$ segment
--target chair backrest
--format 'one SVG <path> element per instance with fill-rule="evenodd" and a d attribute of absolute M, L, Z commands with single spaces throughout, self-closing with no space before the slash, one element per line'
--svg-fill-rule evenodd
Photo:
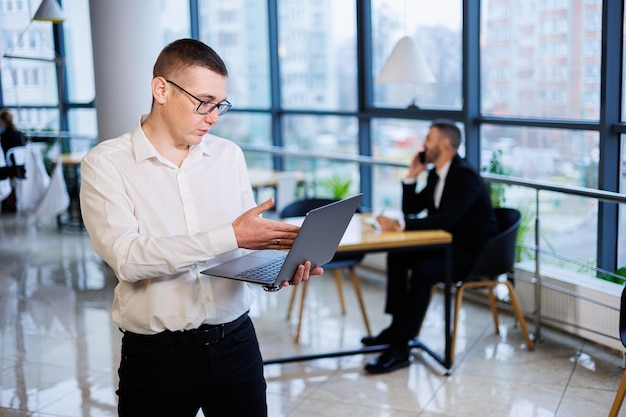
<path fill-rule="evenodd" d="M 26 146 L 16 146 L 9 149 L 6 153 L 6 162 L 7 166 L 21 166 L 25 165 L 26 157 Z"/>
<path fill-rule="evenodd" d="M 306 215 L 310 210 L 329 204 L 333 202 L 338 201 L 333 199 L 313 198 L 307 198 L 309 199 L 296 200 L 286 206 L 280 211 L 279 215 L 281 218 L 290 217 L 297 217 Z"/>
<path fill-rule="evenodd" d="M 521 220 L 521 214 L 518 210 L 510 208 L 496 208 L 494 211 L 500 227 L 501 232 L 487 242 L 479 254 L 474 264 L 470 273 L 470 278 L 475 277 L 494 278 L 511 270 L 515 262 L 517 234 Z"/>
<path fill-rule="evenodd" d="M 619 336 L 625 348 L 626 346 L 626 286 L 622 291 L 622 302 L 619 313 Z"/>
<path fill-rule="evenodd" d="M 299 181 L 301 177 L 301 172 L 296 172 L 284 171 L 276 174 L 277 185 L 276 186 L 276 211 L 280 213 L 285 207 L 296 199 L 296 194 Z"/>
<path fill-rule="evenodd" d="M 311 210 L 339 200 L 334 199 L 316 198 L 308 198 L 306 199 L 297 200 L 289 204 L 280 211 L 279 215 L 281 218 L 292 217 L 297 217 L 306 215 Z M 363 259 L 365 255 L 352 255 L 340 253 L 336 253 L 332 261 L 323 266 L 328 269 L 349 267 L 358 263 Z M 357 213 L 361 212 L 361 210 L 357 209 Z"/>

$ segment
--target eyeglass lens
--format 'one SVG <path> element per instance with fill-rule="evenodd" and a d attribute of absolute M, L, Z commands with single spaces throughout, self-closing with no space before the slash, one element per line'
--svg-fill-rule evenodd
<path fill-rule="evenodd" d="M 216 109 L 218 115 L 222 115 L 228 111 L 231 107 L 231 104 L 227 102 L 215 103 L 204 101 L 198 106 L 197 111 L 200 114 L 207 114 Z"/>

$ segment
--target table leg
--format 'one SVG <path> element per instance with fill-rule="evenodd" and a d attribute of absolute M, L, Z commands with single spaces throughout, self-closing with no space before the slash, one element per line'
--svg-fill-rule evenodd
<path fill-rule="evenodd" d="M 443 356 L 434 351 L 416 337 L 409 344 L 409 348 L 419 348 L 423 350 L 443 366 L 446 370 L 445 375 L 449 376 L 452 365 L 451 350 L 451 310 L 452 298 L 451 289 L 452 285 L 451 280 L 452 271 L 451 260 L 451 245 L 443 245 L 445 257 L 444 296 L 444 336 L 445 344 Z M 350 350 L 329 352 L 294 356 L 264 360 L 264 365 L 278 364 L 335 357 L 382 352 L 389 348 L 389 345 L 379 345 Z"/>
<path fill-rule="evenodd" d="M 452 285 L 451 281 L 452 273 L 452 265 L 451 246 L 447 245 L 445 249 L 445 259 L 444 296 L 445 319 L 444 317 L 445 325 L 445 348 L 444 367 L 449 370 L 451 369 L 452 365 L 451 338 L 451 308 L 452 298 L 451 289 Z"/>

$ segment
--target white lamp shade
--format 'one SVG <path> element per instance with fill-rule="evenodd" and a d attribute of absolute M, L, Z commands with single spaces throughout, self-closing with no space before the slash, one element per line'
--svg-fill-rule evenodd
<path fill-rule="evenodd" d="M 403 83 L 419 85 L 436 83 L 436 79 L 430 70 L 427 64 L 423 54 L 410 37 L 406 36 L 397 42 L 378 75 L 376 82 L 377 84 L 394 83 Z"/>
<path fill-rule="evenodd" d="M 63 12 L 56 0 L 43 0 L 34 16 L 32 20 L 37 21 L 43 21 L 55 23 L 62 23 L 65 19 Z"/>

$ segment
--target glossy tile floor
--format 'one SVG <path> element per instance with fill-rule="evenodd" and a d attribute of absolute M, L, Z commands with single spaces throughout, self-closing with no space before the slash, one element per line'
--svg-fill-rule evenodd
<path fill-rule="evenodd" d="M 621 354 L 544 327 L 542 341 L 534 352 L 527 351 L 520 333 L 507 313 L 501 315 L 501 335 L 495 335 L 488 309 L 480 304 L 465 300 L 457 346 L 457 358 L 451 376 L 445 376 L 443 368 L 421 350 L 414 350 L 412 366 L 387 375 L 373 376 L 364 374 L 363 367 L 375 354 L 346 356 L 283 364 L 266 365 L 269 413 L 271 417 L 287 416 L 474 417 L 598 417 L 607 415 L 623 372 Z M 54 220 L 36 222 L 24 216 L 4 215 L 0 217 L 0 416 L 77 417 L 116 416 L 116 371 L 119 359 L 120 333 L 111 322 L 109 311 L 115 279 L 92 250 L 86 232 L 68 230 L 58 231 Z M 357 349 L 364 328 L 351 285 L 346 281 L 347 315 L 341 315 L 333 279 L 330 273 L 310 285 L 300 345 L 293 342 L 297 313 L 286 321 L 286 311 L 291 288 L 273 294 L 261 293 L 252 313 L 265 359 L 288 356 Z M 384 276 L 360 269 L 372 327 L 376 333 L 388 324 L 388 317 L 383 314 Z M 442 349 L 442 296 L 436 294 L 422 332 L 422 339 L 437 351 Z M 626 416 L 626 406 L 620 415 Z"/>

